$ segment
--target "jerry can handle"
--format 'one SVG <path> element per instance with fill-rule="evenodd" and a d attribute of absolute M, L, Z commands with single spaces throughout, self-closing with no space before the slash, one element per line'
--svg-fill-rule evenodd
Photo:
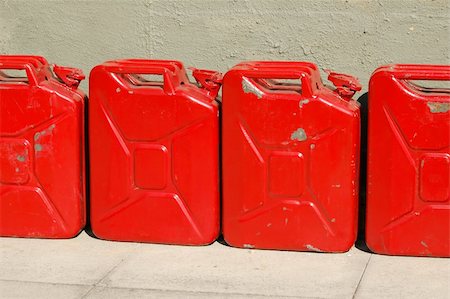
<path fill-rule="evenodd" d="M 342 98 L 350 100 L 356 92 L 361 90 L 362 86 L 359 82 L 357 78 L 353 76 L 341 73 L 334 72 L 330 70 L 325 70 L 326 73 L 328 73 L 328 80 L 336 87 L 336 91 Z"/>
<path fill-rule="evenodd" d="M 163 76 L 163 89 L 166 94 L 174 94 L 175 90 L 173 81 L 171 77 L 173 74 L 169 69 L 163 66 L 148 66 L 145 65 L 141 66 L 128 66 L 124 67 L 118 66 L 108 68 L 108 71 L 112 73 L 119 74 L 128 75 L 135 74 L 158 75 Z"/>
<path fill-rule="evenodd" d="M 179 69 L 183 69 L 183 63 L 177 60 L 167 60 L 157 59 L 159 60 L 152 59 L 132 58 L 130 59 L 126 59 L 116 60 L 112 61 L 117 63 L 124 64 L 134 64 L 138 63 L 142 65 L 146 65 L 153 66 L 157 65 L 158 66 L 167 66 L 171 64 L 172 64 L 176 65 Z"/>
<path fill-rule="evenodd" d="M 422 80 L 445 81 L 450 81 L 450 65 L 411 65 L 395 65 L 391 66 L 394 76 L 399 79 L 408 80 Z"/>
<path fill-rule="evenodd" d="M 261 69 L 248 71 L 247 70 L 245 76 L 250 78 L 265 79 L 299 79 L 301 83 L 302 95 L 310 98 L 313 94 L 311 83 L 311 75 L 303 71 L 296 69 L 270 68 Z"/>
<path fill-rule="evenodd" d="M 191 67 L 189 68 L 192 72 L 192 75 L 200 86 L 206 90 L 207 90 L 209 95 L 214 98 L 216 98 L 222 84 L 223 78 L 223 77 L 222 73 L 216 71 L 210 70 L 199 69 Z"/>
<path fill-rule="evenodd" d="M 15 60 L 22 61 L 26 63 L 33 63 L 37 62 L 42 65 L 48 65 L 48 63 L 46 59 L 42 56 L 32 55 L 8 55 L 4 57 L 8 59 L 9 60 Z"/>
<path fill-rule="evenodd" d="M 0 70 L 2 69 L 17 70 L 25 70 L 28 79 L 28 83 L 30 86 L 34 86 L 38 85 L 38 79 L 37 81 L 36 71 L 31 62 L 16 61 L 14 60 L 2 59 L 2 57 L 0 57 Z"/>
<path fill-rule="evenodd" d="M 65 84 L 69 87 L 73 89 L 77 89 L 81 81 L 85 79 L 85 75 L 83 74 L 82 70 L 77 68 L 69 67 L 54 65 L 53 67 L 53 71 L 58 78 Z"/>

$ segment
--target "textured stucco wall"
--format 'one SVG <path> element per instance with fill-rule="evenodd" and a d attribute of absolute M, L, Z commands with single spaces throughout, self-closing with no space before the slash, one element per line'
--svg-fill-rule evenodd
<path fill-rule="evenodd" d="M 132 0 L 114 1 L 100 0 L 84 1 L 62 0 L 55 1 L 17 0 L 0 0 L 0 53 L 30 53 L 44 55 L 52 62 L 80 67 L 87 73 L 95 65 L 112 58 L 142 57 L 180 59 L 188 65 L 224 71 L 240 61 L 260 59 L 306 60 L 318 63 L 321 67 L 357 75 L 365 86 L 371 73 L 378 65 L 395 62 L 412 63 L 450 63 L 450 2 L 446 0 L 328 0 L 246 0 L 188 0 L 170 1 Z"/>

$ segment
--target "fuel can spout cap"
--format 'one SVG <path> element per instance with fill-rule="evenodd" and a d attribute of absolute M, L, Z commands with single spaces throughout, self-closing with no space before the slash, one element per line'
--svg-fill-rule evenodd
<path fill-rule="evenodd" d="M 192 71 L 192 75 L 200 86 L 204 89 L 207 90 L 208 95 L 209 95 L 214 98 L 216 97 L 219 91 L 222 84 L 223 77 L 222 73 L 216 71 L 210 70 L 199 69 L 193 68 L 188 68 Z"/>
<path fill-rule="evenodd" d="M 77 89 L 81 81 L 85 79 L 85 75 L 83 73 L 81 69 L 69 67 L 54 65 L 53 70 L 56 76 L 65 84 L 70 87 L 74 89 Z"/>
<path fill-rule="evenodd" d="M 362 87 L 357 78 L 353 76 L 345 74 L 333 72 L 329 70 L 325 70 L 328 74 L 328 80 L 333 83 L 336 88 L 336 92 L 342 97 L 346 99 L 350 100 L 354 94 L 362 89 Z"/>

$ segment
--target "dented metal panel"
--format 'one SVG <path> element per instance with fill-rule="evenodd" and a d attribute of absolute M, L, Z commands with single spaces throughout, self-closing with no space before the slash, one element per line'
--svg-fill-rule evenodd
<path fill-rule="evenodd" d="M 219 138 L 218 103 L 216 99 L 222 80 L 221 74 L 213 71 L 193 69 L 193 76 L 198 80 L 198 85 L 189 82 L 182 63 L 178 61 L 128 59 L 107 62 L 94 68 L 90 76 L 90 95 L 89 122 L 91 170 L 91 221 L 94 234 L 102 239 L 191 245 L 211 244 L 219 234 L 219 155 L 218 146 Z"/>
<path fill-rule="evenodd" d="M 372 75 L 369 87 L 369 121 L 368 144 L 367 207 L 366 237 L 368 245 L 374 252 L 395 255 L 432 256 L 450 256 L 450 142 L 450 115 L 449 111 L 450 99 L 450 89 L 440 88 L 425 88 L 412 83 L 416 80 L 433 81 L 450 81 L 450 65 L 390 65 L 378 68 Z"/>
<path fill-rule="evenodd" d="M 84 113 L 84 105 L 85 95 L 76 87 L 84 77 L 80 69 L 67 68 L 79 74 L 69 85 L 54 74 L 51 67 L 42 56 L 13 56 L 1 55 L 0 60 L 0 236 L 55 238 L 67 238 L 75 236 L 85 225 Z M 64 68 L 55 65 L 53 69 Z"/>
<path fill-rule="evenodd" d="M 323 85 L 316 65 L 305 62 L 246 62 L 233 67 L 224 77 L 223 96 L 222 150 L 223 154 L 223 232 L 226 242 L 235 247 L 332 252 L 346 252 L 353 244 L 356 238 L 357 220 L 359 157 L 359 104 L 350 98 L 361 87 L 354 77 L 333 73 L 329 76 L 336 82 L 336 89 L 332 90 Z"/>

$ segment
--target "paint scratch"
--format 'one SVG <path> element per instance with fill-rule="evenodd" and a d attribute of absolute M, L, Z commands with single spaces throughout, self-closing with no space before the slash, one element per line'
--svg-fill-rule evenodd
<path fill-rule="evenodd" d="M 323 251 L 309 244 L 308 243 L 305 247 L 309 250 L 312 251 L 317 252 L 321 252 Z"/>
<path fill-rule="evenodd" d="M 260 90 L 250 82 L 247 78 L 243 78 L 242 81 L 242 88 L 245 94 L 246 93 L 251 93 L 255 95 L 258 99 L 261 99 L 263 95 L 263 92 Z"/>
<path fill-rule="evenodd" d="M 305 105 L 309 103 L 309 100 L 307 99 L 303 100 L 302 99 L 299 103 L 299 107 L 301 108 Z"/>
<path fill-rule="evenodd" d="M 434 102 L 428 102 L 427 105 L 429 108 L 431 113 L 445 113 L 449 111 L 450 109 L 450 103 Z"/>
<path fill-rule="evenodd" d="M 307 137 L 305 130 L 303 128 L 299 128 L 291 134 L 290 139 L 293 140 L 304 141 L 308 138 Z"/>
<path fill-rule="evenodd" d="M 55 128 L 56 127 L 55 124 L 50 125 L 47 129 L 46 129 L 39 132 L 36 132 L 34 136 L 34 140 L 36 141 L 41 137 L 45 135 L 51 134 Z"/>

